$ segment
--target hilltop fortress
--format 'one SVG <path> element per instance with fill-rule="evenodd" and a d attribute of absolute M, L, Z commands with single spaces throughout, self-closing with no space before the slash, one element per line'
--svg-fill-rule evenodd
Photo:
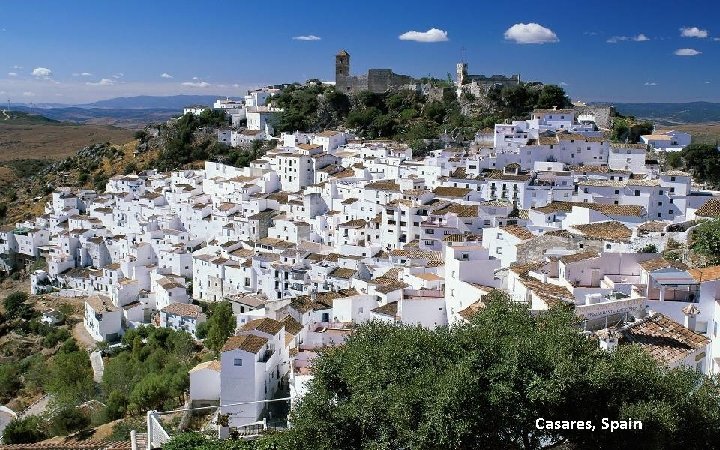
<path fill-rule="evenodd" d="M 421 81 L 409 75 L 396 74 L 390 68 L 374 69 L 369 69 L 366 75 L 351 75 L 350 68 L 350 55 L 346 50 L 342 50 L 335 55 L 335 81 L 337 89 L 343 92 L 357 92 L 365 90 L 376 93 L 380 93 L 394 90 L 407 89 L 418 89 Z M 459 96 L 464 90 L 477 95 L 493 86 L 516 85 L 520 83 L 520 75 L 494 75 L 490 76 L 480 75 L 468 75 L 467 71 L 468 67 L 466 63 L 457 63 L 456 85 Z"/>

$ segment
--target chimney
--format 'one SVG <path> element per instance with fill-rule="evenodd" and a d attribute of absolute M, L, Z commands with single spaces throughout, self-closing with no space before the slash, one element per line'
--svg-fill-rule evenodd
<path fill-rule="evenodd" d="M 617 330 L 613 328 L 608 328 L 606 329 L 600 330 L 596 333 L 597 337 L 598 335 L 600 348 L 609 352 L 612 352 L 616 350 L 619 342 L 619 334 Z"/>
<path fill-rule="evenodd" d="M 682 311 L 685 315 L 684 326 L 692 331 L 696 331 L 696 327 L 697 317 L 696 317 L 701 311 L 693 304 L 691 304 L 682 309 Z"/>

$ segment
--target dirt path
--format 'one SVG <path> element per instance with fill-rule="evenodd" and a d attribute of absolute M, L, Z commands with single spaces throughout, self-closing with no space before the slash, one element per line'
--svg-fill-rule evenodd
<path fill-rule="evenodd" d="M 97 344 L 84 327 L 84 323 L 81 321 L 76 324 L 73 329 L 72 332 L 73 337 L 75 338 L 79 346 L 88 350 L 91 350 L 95 348 Z"/>

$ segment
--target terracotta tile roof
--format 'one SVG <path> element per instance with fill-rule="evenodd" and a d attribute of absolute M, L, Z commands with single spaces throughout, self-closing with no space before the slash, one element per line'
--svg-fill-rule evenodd
<path fill-rule="evenodd" d="M 645 178 L 641 179 L 631 178 L 631 179 L 627 181 L 627 186 L 649 186 L 651 187 L 660 185 L 660 180 L 658 179 L 649 179 Z"/>
<path fill-rule="evenodd" d="M 709 342 L 708 338 L 689 329 L 660 313 L 655 313 L 644 320 L 634 323 L 620 330 L 621 336 L 620 344 L 637 344 L 652 357 L 658 361 L 667 364 L 675 363 L 683 359 L 696 350 L 704 348 Z"/>
<path fill-rule="evenodd" d="M 720 217 L 720 199 L 713 197 L 704 203 L 701 207 L 696 210 L 696 216 L 704 217 L 708 217 L 715 218 Z"/>
<path fill-rule="evenodd" d="M 353 277 L 358 271 L 353 269 L 347 268 L 342 268 L 338 267 L 328 274 L 329 277 L 344 279 L 349 279 Z"/>
<path fill-rule="evenodd" d="M 561 256 L 560 261 L 566 264 L 572 263 L 594 258 L 600 256 L 599 253 L 592 251 L 582 252 L 569 255 Z"/>
<path fill-rule="evenodd" d="M 390 256 L 397 257 L 405 257 L 411 259 L 425 259 L 431 261 L 442 261 L 442 255 L 438 252 L 427 250 L 422 250 L 415 248 L 404 248 L 402 249 L 395 249 L 390 252 Z"/>
<path fill-rule="evenodd" d="M 218 372 L 221 370 L 221 364 L 219 360 L 211 360 L 199 364 L 189 370 L 190 373 L 201 370 L 205 369 L 209 369 Z"/>
<path fill-rule="evenodd" d="M 338 227 L 342 227 L 358 229 L 363 228 L 367 225 L 367 222 L 363 219 L 355 219 L 338 225 Z"/>
<path fill-rule="evenodd" d="M 606 187 L 624 187 L 628 184 L 624 181 L 610 180 L 582 180 L 577 183 L 580 186 L 585 186 Z"/>
<path fill-rule="evenodd" d="M 709 267 L 692 269 L 688 270 L 688 273 L 697 281 L 709 281 L 716 280 L 720 279 L 720 266 L 713 266 Z"/>
<path fill-rule="evenodd" d="M 650 221 L 639 225 L 637 228 L 639 231 L 648 232 L 664 232 L 668 224 L 664 222 L 658 221 Z"/>
<path fill-rule="evenodd" d="M 313 299 L 308 295 L 302 295 L 291 299 L 291 306 L 300 313 L 304 313 L 311 310 L 320 310 L 332 308 L 333 299 L 349 297 L 359 294 L 355 289 L 342 289 L 337 292 L 320 292 L 315 295 L 315 299 Z"/>
<path fill-rule="evenodd" d="M 526 228 L 521 226 L 515 225 L 510 225 L 501 227 L 502 230 L 522 240 L 527 240 L 533 238 L 535 235 Z"/>
<path fill-rule="evenodd" d="M 645 213 L 644 207 L 637 205 L 620 205 L 599 203 L 583 202 L 570 202 L 554 201 L 543 207 L 535 208 L 535 210 L 546 214 L 556 212 L 570 212 L 573 206 L 591 209 L 609 216 L 623 216 L 642 217 Z"/>
<path fill-rule="evenodd" d="M 281 322 L 284 326 L 287 333 L 294 335 L 298 335 L 303 328 L 301 324 L 291 316 L 289 315 L 283 318 Z"/>
<path fill-rule="evenodd" d="M 553 306 L 559 303 L 574 303 L 574 296 L 567 288 L 553 284 L 541 282 L 541 281 L 529 276 L 523 276 L 519 280 L 537 296 L 547 303 L 549 307 Z"/>
<path fill-rule="evenodd" d="M 688 266 L 683 263 L 674 261 L 669 261 L 661 257 L 656 258 L 640 262 L 639 264 L 642 268 L 648 272 L 652 272 L 656 270 L 673 267 L 682 270 L 687 270 Z"/>
<path fill-rule="evenodd" d="M 527 276 L 530 271 L 534 271 L 539 269 L 546 265 L 544 262 L 530 262 L 528 263 L 514 263 L 510 265 L 509 270 L 521 276 Z"/>
<path fill-rule="evenodd" d="M 497 171 L 492 171 L 486 178 L 496 180 L 519 181 L 528 181 L 533 177 L 529 174 L 520 174 L 516 175 L 512 174 L 506 174 L 499 170 Z"/>
<path fill-rule="evenodd" d="M 473 190 L 465 188 L 440 186 L 433 190 L 433 193 L 440 197 L 460 198 L 464 197 Z"/>
<path fill-rule="evenodd" d="M 390 302 L 385 305 L 377 307 L 371 310 L 374 313 L 383 315 L 393 317 L 393 318 L 397 316 L 398 304 L 397 300 L 394 302 Z"/>
<path fill-rule="evenodd" d="M 665 172 L 661 172 L 660 175 L 673 176 L 680 176 L 689 177 L 692 175 L 689 173 L 684 171 L 676 170 L 670 170 Z"/>
<path fill-rule="evenodd" d="M 442 215 L 450 213 L 456 214 L 459 217 L 478 217 L 478 205 L 466 205 L 454 203 L 449 203 L 441 208 L 436 209 L 431 213 L 434 215 Z"/>
<path fill-rule="evenodd" d="M 375 290 L 380 293 L 385 294 L 405 288 L 409 286 L 407 283 L 389 278 L 379 277 L 372 280 L 370 280 L 370 284 L 376 285 Z"/>
<path fill-rule="evenodd" d="M 365 189 L 370 189 L 374 190 L 396 192 L 400 192 L 400 187 L 398 183 L 396 183 L 392 180 L 379 180 L 381 181 L 376 181 L 365 184 Z"/>
<path fill-rule="evenodd" d="M 268 341 L 266 338 L 250 334 L 248 335 L 232 336 L 228 338 L 221 350 L 223 352 L 230 351 L 238 349 L 252 353 L 257 354 Z"/>
<path fill-rule="evenodd" d="M 198 318 L 202 311 L 200 307 L 196 305 L 192 304 L 176 303 L 171 303 L 165 307 L 161 309 L 161 312 L 187 317 Z"/>
<path fill-rule="evenodd" d="M 486 308 L 486 304 L 481 300 L 483 299 L 478 299 L 477 301 L 471 304 L 467 307 L 457 312 L 464 319 L 469 321 L 472 317 L 476 315 L 482 309 Z"/>
<path fill-rule="evenodd" d="M 632 235 L 632 231 L 623 224 L 616 221 L 609 221 L 605 222 L 577 225 L 572 227 L 587 237 L 596 239 L 615 241 L 628 241 Z"/>
<path fill-rule="evenodd" d="M 273 319 L 265 317 L 266 318 L 261 318 L 252 320 L 243 325 L 240 329 L 240 331 L 250 331 L 257 330 L 268 334 L 273 335 L 277 334 L 283 327 L 283 323 Z"/>

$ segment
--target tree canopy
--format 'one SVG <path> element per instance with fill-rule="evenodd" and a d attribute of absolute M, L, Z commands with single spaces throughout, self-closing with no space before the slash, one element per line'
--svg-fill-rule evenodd
<path fill-rule="evenodd" d="M 315 132 L 330 128 L 343 127 L 349 128 L 364 138 L 386 138 L 408 143 L 421 149 L 426 145 L 424 140 L 436 139 L 445 132 L 461 139 L 471 139 L 477 131 L 504 119 L 527 117 L 534 108 L 568 107 L 572 106 L 562 87 L 551 85 L 540 86 L 529 84 L 491 88 L 482 101 L 468 94 L 457 100 L 454 89 L 446 89 L 431 97 L 411 90 L 404 90 L 382 93 L 364 91 L 348 94 L 336 91 L 333 86 L 325 86 L 319 83 L 289 86 L 272 99 L 272 105 L 283 108 L 277 126 L 278 130 L 287 132 L 302 131 Z M 481 105 L 482 112 L 474 112 L 472 105 Z"/>
<path fill-rule="evenodd" d="M 699 224 L 692 231 L 692 249 L 696 252 L 704 256 L 709 264 L 720 264 L 720 219 L 712 219 Z"/>
<path fill-rule="evenodd" d="M 228 337 L 232 335 L 236 327 L 236 320 L 232 310 L 232 305 L 227 301 L 223 301 L 212 304 L 210 310 L 210 315 L 207 322 L 207 335 L 205 342 L 206 347 L 216 353 L 222 348 Z"/>
<path fill-rule="evenodd" d="M 373 322 L 358 328 L 346 345 L 324 350 L 313 366 L 314 379 L 309 390 L 291 414 L 292 429 L 287 433 L 285 448 L 362 448 L 366 449 L 397 448 L 455 449 L 468 448 L 539 448 L 553 442 L 566 442 L 578 448 L 613 448 L 632 442 L 649 444 L 651 448 L 702 448 L 720 440 L 720 387 L 717 381 L 687 369 L 666 370 L 638 348 L 624 346 L 612 353 L 600 350 L 596 342 L 580 335 L 574 313 L 559 307 L 533 317 L 524 306 L 512 303 L 498 294 L 466 325 L 435 330 Z M 594 432 L 571 430 L 537 430 L 536 419 L 557 420 L 591 420 L 598 430 Z M 600 431 L 602 417 L 617 420 L 631 418 L 643 421 L 643 429 L 618 433 Z"/>

